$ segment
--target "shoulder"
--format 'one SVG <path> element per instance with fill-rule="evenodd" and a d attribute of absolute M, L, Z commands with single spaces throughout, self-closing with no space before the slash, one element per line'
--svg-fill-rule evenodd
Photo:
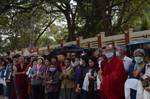
<path fill-rule="evenodd" d="M 33 67 L 32 65 L 32 69 L 35 69 L 36 68 L 35 64 Z"/>
<path fill-rule="evenodd" d="M 118 57 L 115 57 L 111 60 L 113 61 L 117 64 L 122 65 L 123 64 L 123 60 Z"/>
<path fill-rule="evenodd" d="M 135 65 L 136 64 L 132 62 L 129 67 L 129 70 L 133 70 Z"/>
<path fill-rule="evenodd" d="M 126 57 L 125 55 L 124 60 L 132 62 L 132 58 L 131 58 L 127 56 Z"/>

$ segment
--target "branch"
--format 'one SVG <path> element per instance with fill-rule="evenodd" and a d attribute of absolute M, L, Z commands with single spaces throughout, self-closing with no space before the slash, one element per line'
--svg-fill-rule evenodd
<path fill-rule="evenodd" d="M 65 11 L 65 9 L 64 9 L 59 5 L 57 3 L 53 4 L 62 12 L 64 13 Z"/>
<path fill-rule="evenodd" d="M 34 43 L 34 45 L 35 47 L 37 43 L 40 38 L 44 33 L 47 29 L 56 19 L 56 17 L 51 21 L 50 21 L 46 27 L 44 29 L 38 36 Z"/>
<path fill-rule="evenodd" d="M 47 11 L 49 10 L 45 9 L 45 7 L 41 7 L 42 10 L 45 11 L 46 14 L 57 13 L 57 12 L 61 12 L 59 9 L 57 10 L 58 9 L 54 10 Z"/>
<path fill-rule="evenodd" d="M 123 17 L 124 15 L 126 10 L 126 6 L 129 5 L 130 1 L 126 2 L 124 1 L 128 1 L 126 0 L 124 0 L 123 6 L 122 4 L 122 10 L 120 12 L 120 17 L 119 15 L 117 26 L 121 26 L 121 21 L 122 23 Z"/>
<path fill-rule="evenodd" d="M 17 3 L 3 5 L 3 7 L 1 7 L 0 14 L 1 16 L 1 14 L 6 12 L 11 9 L 14 9 L 26 11 L 31 10 L 36 7 L 41 5 L 44 1 L 45 0 L 41 0 L 41 1 L 35 4 L 35 3 L 28 4 L 30 5 L 27 7 L 23 7 L 22 5 L 24 4 L 20 3 L 16 4 Z"/>
<path fill-rule="evenodd" d="M 123 21 L 121 25 L 122 25 L 128 22 L 135 13 L 138 12 L 142 5 L 148 1 L 149 0 L 145 0 L 141 1 L 141 3 L 136 7 L 138 8 L 133 11 L 132 10 L 132 14 L 131 12 L 128 17 L 127 17 L 125 21 Z"/>

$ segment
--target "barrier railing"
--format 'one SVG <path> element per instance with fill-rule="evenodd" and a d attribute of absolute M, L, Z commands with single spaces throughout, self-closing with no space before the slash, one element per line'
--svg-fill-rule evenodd
<path fill-rule="evenodd" d="M 69 42 L 65 42 L 62 40 L 60 44 L 54 45 L 49 45 L 46 47 L 39 48 L 35 51 L 39 54 L 47 54 L 53 49 L 59 47 L 61 47 L 73 44 L 77 45 L 84 48 L 94 48 L 103 47 L 104 45 L 113 44 L 114 46 L 117 45 L 125 45 L 129 43 L 131 41 L 136 39 L 137 38 L 150 38 L 150 30 L 139 31 L 137 32 L 133 32 L 133 29 L 130 29 L 126 31 L 122 34 L 111 36 L 106 37 L 104 32 L 100 32 L 97 36 L 91 38 L 83 39 L 81 38 L 83 37 L 80 37 L 76 38 L 76 41 Z M 20 52 L 19 50 L 18 52 L 16 51 L 13 53 L 23 53 L 25 52 L 24 49 Z M 35 52 L 34 50 L 33 52 Z"/>

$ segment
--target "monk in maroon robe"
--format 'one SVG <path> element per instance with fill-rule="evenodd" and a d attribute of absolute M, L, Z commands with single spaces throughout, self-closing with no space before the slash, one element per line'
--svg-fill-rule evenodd
<path fill-rule="evenodd" d="M 28 89 L 27 82 L 27 75 L 25 74 L 26 70 L 25 72 L 27 65 L 24 64 L 24 59 L 21 55 L 18 59 L 18 61 L 16 65 L 15 66 L 14 68 L 13 66 L 14 73 L 14 77 L 15 77 L 14 81 L 14 85 L 17 99 L 27 99 L 27 87 Z"/>
<path fill-rule="evenodd" d="M 105 50 L 104 48 L 104 55 L 105 55 L 107 59 L 102 62 L 101 65 L 102 70 L 101 77 L 102 84 L 101 85 L 101 99 L 124 99 L 124 84 L 127 76 L 126 75 L 124 67 L 123 62 L 122 60 L 116 57 L 115 57 L 114 53 L 115 51 L 113 47 L 111 46 L 107 46 Z"/>

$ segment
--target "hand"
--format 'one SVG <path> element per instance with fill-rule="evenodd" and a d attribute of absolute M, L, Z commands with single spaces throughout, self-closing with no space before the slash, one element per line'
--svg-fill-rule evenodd
<path fill-rule="evenodd" d="M 6 82 L 10 82 L 10 80 L 6 80 Z"/>
<path fill-rule="evenodd" d="M 88 78 L 91 79 L 95 80 L 95 77 L 90 75 L 88 75 Z"/>
<path fill-rule="evenodd" d="M 81 92 L 81 88 L 79 87 L 77 87 L 75 91 L 75 92 L 80 93 Z"/>
<path fill-rule="evenodd" d="M 102 76 L 101 75 L 99 78 L 102 84 L 103 80 Z"/>
<path fill-rule="evenodd" d="M 46 82 L 48 84 L 52 84 L 53 81 L 51 80 Z"/>
<path fill-rule="evenodd" d="M 38 73 L 36 76 L 36 79 L 40 79 L 41 77 L 40 73 L 39 75 Z"/>
<path fill-rule="evenodd" d="M 22 74 L 26 74 L 26 72 L 24 71 L 22 72 L 20 73 Z"/>
<path fill-rule="evenodd" d="M 141 73 L 139 74 L 141 78 L 144 74 L 142 73 Z"/>
<path fill-rule="evenodd" d="M 67 77 L 67 73 L 66 70 L 61 71 L 63 72 L 64 77 Z"/>
<path fill-rule="evenodd" d="M 100 69 L 99 72 L 100 76 L 102 73 L 102 69 Z"/>
<path fill-rule="evenodd" d="M 149 92 L 150 92 L 150 87 L 146 87 L 145 90 Z"/>

